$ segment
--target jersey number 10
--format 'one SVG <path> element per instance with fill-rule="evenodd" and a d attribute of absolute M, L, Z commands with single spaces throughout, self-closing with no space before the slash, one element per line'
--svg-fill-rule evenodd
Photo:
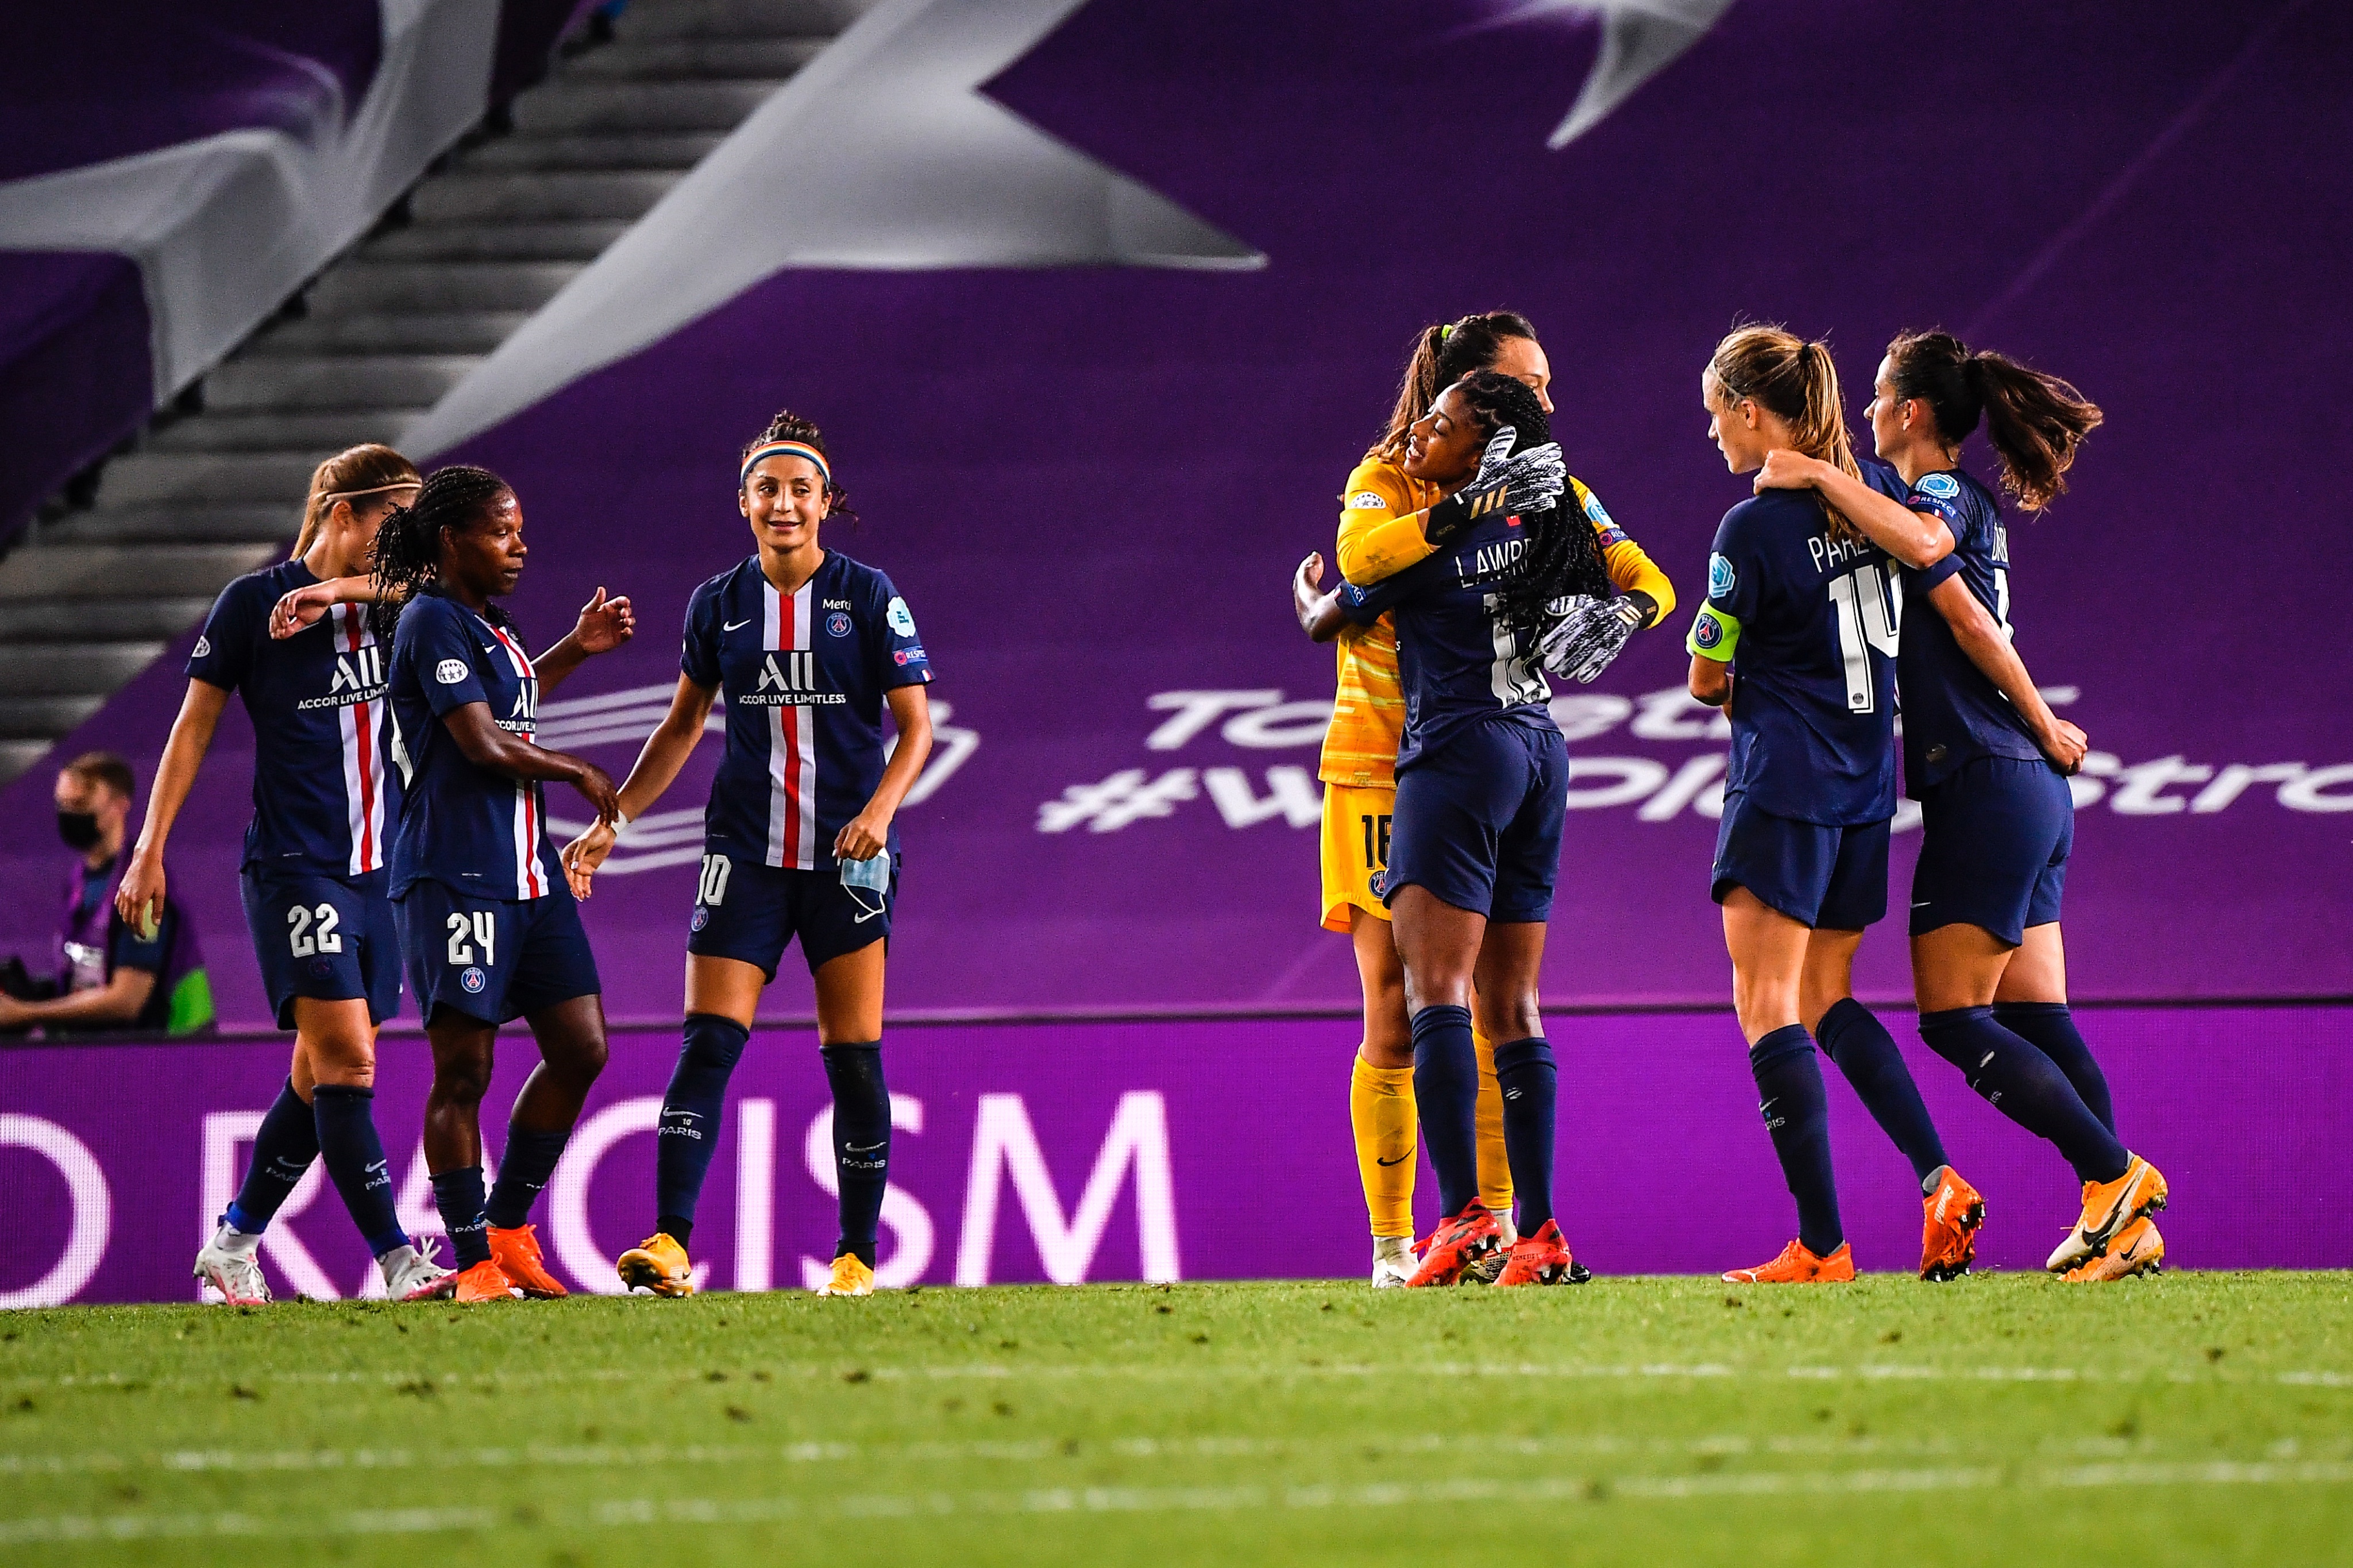
<path fill-rule="evenodd" d="M 1867 563 L 1830 582 L 1826 588 L 1834 605 L 1850 712 L 1868 713 L 1874 710 L 1876 688 L 1869 653 L 1873 649 L 1893 659 L 1897 654 L 1902 606 L 1900 580 L 1890 580 L 1878 563 Z"/>

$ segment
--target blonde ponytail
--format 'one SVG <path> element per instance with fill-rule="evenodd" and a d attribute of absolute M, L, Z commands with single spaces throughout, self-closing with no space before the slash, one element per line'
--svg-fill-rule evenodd
<path fill-rule="evenodd" d="M 1754 325 L 1736 329 L 1720 341 L 1707 368 L 1707 377 L 1720 400 L 1727 406 L 1746 398 L 1787 422 L 1797 450 L 1832 465 L 1852 479 L 1862 475 L 1845 421 L 1837 372 L 1826 343 L 1802 339 L 1777 326 Z M 1859 543 L 1865 540 L 1862 531 L 1826 500 L 1818 496 L 1834 537 Z"/>
<path fill-rule="evenodd" d="M 407 485 L 422 484 L 421 477 L 409 460 L 390 447 L 370 442 L 351 447 L 320 463 L 312 475 L 301 529 L 289 558 L 298 560 L 309 552 L 336 502 Z"/>

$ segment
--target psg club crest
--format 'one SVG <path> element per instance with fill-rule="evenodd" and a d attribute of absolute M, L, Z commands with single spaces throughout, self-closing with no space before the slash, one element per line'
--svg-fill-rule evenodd
<path fill-rule="evenodd" d="M 486 978 L 482 970 L 479 967 L 470 966 L 461 972 L 459 978 L 461 986 L 468 994 L 480 994 L 485 987 Z"/>
<path fill-rule="evenodd" d="M 699 932 L 706 928 L 709 918 L 708 908 L 698 907 L 691 917 L 691 930 Z"/>
<path fill-rule="evenodd" d="M 1711 614 L 1703 613 L 1694 627 L 1694 641 L 1700 649 L 1711 649 L 1718 646 L 1723 640 L 1723 629 L 1720 622 Z"/>
<path fill-rule="evenodd" d="M 850 618 L 847 613 L 837 611 L 829 615 L 827 621 L 828 631 L 836 637 L 846 637 L 849 634 L 851 627 Z"/>

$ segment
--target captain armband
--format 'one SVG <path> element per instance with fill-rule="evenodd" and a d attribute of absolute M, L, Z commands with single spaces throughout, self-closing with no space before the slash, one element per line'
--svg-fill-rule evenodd
<path fill-rule="evenodd" d="M 1704 605 L 1699 612 L 1686 638 L 1686 649 L 1694 656 L 1728 664 L 1734 658 L 1741 628 L 1736 616 L 1713 605 Z"/>

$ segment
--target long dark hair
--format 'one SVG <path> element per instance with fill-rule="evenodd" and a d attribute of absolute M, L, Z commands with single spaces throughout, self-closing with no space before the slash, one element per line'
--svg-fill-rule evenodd
<path fill-rule="evenodd" d="M 1612 590 L 1593 528 L 1570 494 L 1562 506 L 1520 515 L 1526 549 L 1496 591 L 1507 621 L 1523 638 L 1534 638 L 1548 617 L 1549 606 L 1562 597 L 1577 595 L 1607 597 Z M 1533 389 L 1513 376 L 1483 370 L 1456 384 L 1486 438 L 1508 426 L 1518 432 L 1514 450 L 1524 452 L 1552 441 L 1549 423 Z"/>
<path fill-rule="evenodd" d="M 1895 397 L 1925 401 L 1931 410 L 1938 436 L 1948 447 L 1958 447 L 1983 420 L 2000 466 L 2000 482 L 2027 510 L 2041 511 L 2066 489 L 2064 476 L 2085 437 L 2104 421 L 2104 413 L 2064 380 L 2024 366 L 1996 352 L 1970 350 L 1951 333 L 1933 331 L 1900 334 L 1888 346 Z"/>
<path fill-rule="evenodd" d="M 1416 335 L 1388 426 L 1367 455 L 1377 458 L 1391 458 L 1401 448 L 1411 426 L 1426 415 L 1442 392 L 1472 374 L 1490 369 L 1498 359 L 1507 340 L 1536 341 L 1536 331 L 1527 318 L 1516 312 L 1501 310 L 1467 315 L 1451 323 L 1432 323 Z"/>
<path fill-rule="evenodd" d="M 831 477 L 830 461 L 819 426 L 814 422 L 787 409 L 777 411 L 761 435 L 744 446 L 739 455 L 739 465 L 763 446 L 780 441 L 793 441 L 809 446 L 826 458 L 826 494 L 829 513 L 846 517 L 854 524 L 861 521 L 857 511 L 849 506 L 846 490 Z"/>
<path fill-rule="evenodd" d="M 484 468 L 452 465 L 436 470 L 425 479 L 415 503 L 391 510 L 380 526 L 370 552 L 371 581 L 378 596 L 371 611 L 371 624 L 379 642 L 391 643 L 400 612 L 419 589 L 436 583 L 439 574 L 440 532 L 445 527 L 463 529 L 473 524 L 488 504 L 511 489 L 503 479 Z M 510 624 L 504 613 L 493 605 L 486 607 L 486 618 L 498 626 Z"/>

